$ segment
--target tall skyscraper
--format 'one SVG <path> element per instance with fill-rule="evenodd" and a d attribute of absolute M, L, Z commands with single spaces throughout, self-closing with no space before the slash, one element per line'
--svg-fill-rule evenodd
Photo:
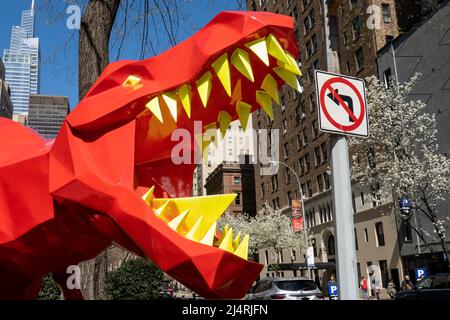
<path fill-rule="evenodd" d="M 29 98 L 30 94 L 39 94 L 40 66 L 40 61 L 39 38 L 34 37 L 35 21 L 35 17 L 34 0 L 30 9 L 22 12 L 21 26 L 12 26 L 10 48 L 4 50 L 3 60 L 6 68 L 6 82 L 10 85 L 11 91 L 11 98 L 14 108 L 14 114 L 27 114 L 29 106 Z"/>

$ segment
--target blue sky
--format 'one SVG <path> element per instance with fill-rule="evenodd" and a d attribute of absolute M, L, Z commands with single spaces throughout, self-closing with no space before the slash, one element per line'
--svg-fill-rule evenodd
<path fill-rule="evenodd" d="M 67 96 L 69 97 L 71 109 L 75 107 L 78 102 L 77 75 L 78 62 L 77 49 L 77 32 L 67 29 L 66 21 L 69 16 L 65 13 L 65 9 L 68 5 L 62 0 L 52 0 L 54 7 L 50 8 L 47 0 L 36 0 L 36 36 L 40 38 L 41 54 L 41 94 Z M 179 28 L 175 36 L 178 42 L 188 37 L 208 22 L 219 12 L 225 10 L 238 10 L 237 1 L 225 0 L 179 0 L 184 18 L 180 19 Z M 4 48 L 9 48 L 11 29 L 12 25 L 20 25 L 21 12 L 31 7 L 31 0 L 15 0 L 13 1 L 2 1 L 0 16 L 0 52 L 2 57 Z M 139 59 L 139 55 L 141 43 L 138 38 L 129 38 L 121 52 L 120 59 Z M 159 53 L 167 49 L 170 45 L 165 34 L 160 32 L 151 39 L 155 46 L 155 51 Z M 115 60 L 118 50 L 111 50 L 111 61 Z M 81 5 L 87 1 L 71 1 Z M 150 50 L 146 57 L 153 55 Z"/>

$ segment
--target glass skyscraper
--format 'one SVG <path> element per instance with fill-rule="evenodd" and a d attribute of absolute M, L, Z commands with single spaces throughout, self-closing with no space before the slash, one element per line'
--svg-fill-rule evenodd
<path fill-rule="evenodd" d="M 30 94 L 40 94 L 39 84 L 40 76 L 40 61 L 39 38 L 34 37 L 35 17 L 34 0 L 30 9 L 22 12 L 21 26 L 12 26 L 10 48 L 4 50 L 3 60 L 6 70 L 6 81 L 9 85 L 11 89 L 11 98 L 14 109 L 14 114 L 28 114 L 29 100 Z"/>

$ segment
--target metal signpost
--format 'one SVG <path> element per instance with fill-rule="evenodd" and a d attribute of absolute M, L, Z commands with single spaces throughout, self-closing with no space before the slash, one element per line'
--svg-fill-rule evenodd
<path fill-rule="evenodd" d="M 320 130 L 331 133 L 332 152 L 331 156 L 333 200 L 337 263 L 337 277 L 339 289 L 338 293 L 341 300 L 357 300 L 359 296 L 357 272 L 356 267 L 357 263 L 354 236 L 354 227 L 348 145 L 346 135 L 368 137 L 368 120 L 364 81 L 356 78 L 320 71 L 316 71 L 316 90 Z"/>

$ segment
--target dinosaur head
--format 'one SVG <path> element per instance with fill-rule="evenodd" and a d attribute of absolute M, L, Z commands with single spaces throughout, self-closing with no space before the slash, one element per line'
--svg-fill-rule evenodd
<path fill-rule="evenodd" d="M 301 90 L 297 77 L 301 75 L 297 63 L 298 51 L 292 18 L 265 12 L 223 12 L 197 33 L 161 55 L 142 61 L 121 61 L 110 64 L 84 98 L 67 118 L 67 123 L 76 136 L 88 141 L 99 139 L 124 126 L 130 126 L 133 133 L 129 140 L 133 148 L 133 190 L 153 214 L 146 217 L 156 244 L 146 251 L 147 255 L 166 272 L 206 297 L 219 298 L 231 298 L 242 297 L 263 267 L 247 260 L 248 237 L 228 228 L 220 232 L 216 231 L 216 221 L 234 199 L 236 195 L 226 195 L 191 198 L 192 176 L 196 161 L 206 145 L 215 139 L 213 135 L 203 141 L 199 140 L 209 128 L 224 133 L 232 120 L 240 119 L 244 131 L 251 112 L 261 108 L 272 118 L 273 101 L 279 104 L 278 91 L 285 82 L 296 90 Z M 174 161 L 174 156 L 184 158 L 183 162 Z M 177 148 L 184 141 L 182 150 Z M 132 239 L 139 243 L 144 240 Z"/>

